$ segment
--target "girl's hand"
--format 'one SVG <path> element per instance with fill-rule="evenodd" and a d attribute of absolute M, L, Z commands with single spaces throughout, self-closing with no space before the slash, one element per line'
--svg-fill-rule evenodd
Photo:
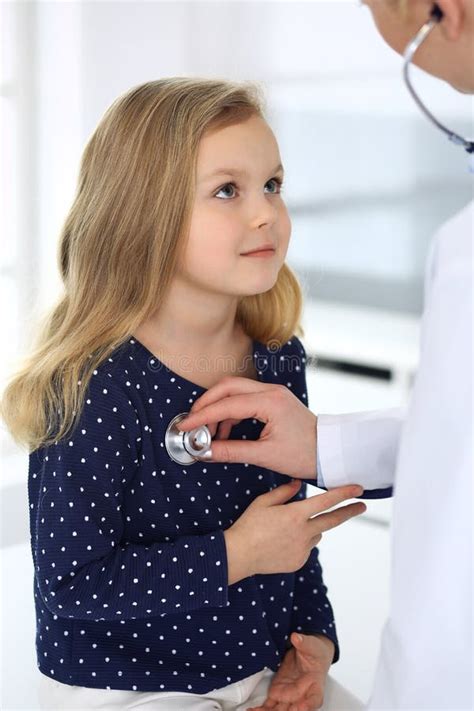
<path fill-rule="evenodd" d="M 264 711 L 268 709 L 275 711 L 315 711 L 322 706 L 324 698 L 324 692 L 327 675 L 334 656 L 334 645 L 332 641 L 321 635 L 307 635 L 292 633 L 291 640 L 293 647 L 288 650 L 282 662 L 271 683 L 266 701 L 260 707 L 249 707 L 248 711 Z"/>
<path fill-rule="evenodd" d="M 333 489 L 328 492 L 297 501 L 289 502 L 297 493 L 301 486 L 301 482 L 293 480 L 255 498 L 237 520 L 224 533 L 228 564 L 228 584 L 230 585 L 247 576 L 258 574 L 287 573 L 299 570 L 306 562 L 312 550 L 320 542 L 322 533 L 366 511 L 365 505 L 359 502 L 327 511 L 348 499 L 362 495 L 362 488 L 352 485 Z"/>

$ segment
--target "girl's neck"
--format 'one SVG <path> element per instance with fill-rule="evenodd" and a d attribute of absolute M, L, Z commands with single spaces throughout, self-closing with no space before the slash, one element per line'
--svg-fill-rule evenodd
<path fill-rule="evenodd" d="M 232 295 L 218 294 L 207 291 L 188 281 L 176 276 L 159 310 L 148 321 L 149 329 L 153 331 L 157 338 L 182 350 L 190 347 L 205 353 L 221 351 L 233 346 L 241 336 L 241 330 L 236 323 L 236 315 L 238 303 L 238 297 Z"/>
<path fill-rule="evenodd" d="M 160 360 L 173 371 L 203 387 L 209 388 L 227 374 L 257 379 L 252 357 L 253 341 L 236 321 L 237 297 L 220 297 L 216 294 L 190 293 L 179 285 L 173 284 L 169 294 L 159 311 L 140 325 L 133 335 Z"/>
<path fill-rule="evenodd" d="M 133 334 L 144 346 L 172 371 L 204 388 L 208 389 L 220 381 L 224 376 L 236 376 L 258 380 L 253 357 L 253 340 L 242 331 L 242 338 L 225 348 L 211 352 L 209 349 L 195 349 L 191 341 L 182 341 L 180 345 L 173 344 L 159 338 L 152 326 L 144 322 Z"/>

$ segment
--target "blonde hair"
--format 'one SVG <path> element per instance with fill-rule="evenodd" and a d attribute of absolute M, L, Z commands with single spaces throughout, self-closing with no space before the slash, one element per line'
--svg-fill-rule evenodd
<path fill-rule="evenodd" d="M 16 442 L 29 448 L 30 452 L 59 440 L 76 424 L 84 403 L 86 389 L 94 370 L 148 318 L 162 303 L 184 248 L 194 200 L 196 160 L 199 142 L 204 132 L 240 122 L 254 115 L 264 117 L 264 101 L 260 88 L 255 83 L 172 77 L 144 83 L 119 96 L 107 110 L 86 145 L 82 156 L 76 194 L 61 231 L 58 252 L 58 265 L 64 289 L 57 303 L 41 322 L 31 351 L 5 388 L 0 406 L 1 415 Z M 285 342 L 292 334 L 303 335 L 301 324 L 302 295 L 297 279 L 286 263 L 281 269 L 275 285 L 265 293 L 241 298 L 236 316 L 249 336 L 262 342 L 274 341 Z"/>

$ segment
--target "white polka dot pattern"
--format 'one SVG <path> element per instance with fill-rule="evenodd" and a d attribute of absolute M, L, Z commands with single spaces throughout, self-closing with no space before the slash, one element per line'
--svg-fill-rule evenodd
<path fill-rule="evenodd" d="M 291 630 L 323 634 L 337 642 L 332 610 L 327 598 L 316 548 L 303 568 L 293 574 L 255 575 L 229 587 L 224 532 L 257 496 L 288 480 L 278 473 L 244 464 L 193 464 L 185 468 L 169 459 L 163 444 L 167 424 L 177 413 L 185 411 L 206 390 L 165 367 L 143 344 L 131 337 L 102 363 L 91 378 L 81 419 L 69 437 L 30 454 L 28 481 L 31 543 L 34 563 L 34 591 L 37 623 L 36 638 L 38 666 L 41 672 L 64 683 L 98 688 L 205 693 L 254 674 L 265 666 L 276 671 L 285 652 Z M 285 384 L 307 405 L 304 347 L 295 336 L 278 350 L 253 341 L 256 370 L 261 381 Z M 256 420 L 245 420 L 232 429 L 231 439 L 257 439 L 264 425 Z M 294 499 L 305 497 L 304 486 Z"/>

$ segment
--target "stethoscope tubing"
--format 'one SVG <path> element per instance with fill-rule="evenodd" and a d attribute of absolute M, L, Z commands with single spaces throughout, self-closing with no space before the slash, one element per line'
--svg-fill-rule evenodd
<path fill-rule="evenodd" d="M 405 50 L 403 56 L 404 60 L 403 67 L 403 77 L 406 85 L 412 97 L 417 105 L 427 118 L 455 144 L 463 146 L 468 153 L 474 153 L 474 142 L 464 138 L 455 132 L 450 130 L 443 124 L 429 111 L 416 92 L 411 82 L 409 70 L 412 60 L 417 50 L 433 29 L 438 24 L 442 18 L 442 13 L 436 5 L 430 19 L 422 26 L 414 38 L 410 41 Z"/>

